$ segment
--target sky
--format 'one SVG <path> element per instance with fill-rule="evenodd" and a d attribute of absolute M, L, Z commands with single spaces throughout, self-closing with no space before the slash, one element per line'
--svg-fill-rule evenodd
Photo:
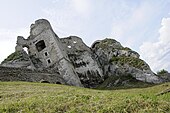
<path fill-rule="evenodd" d="M 15 51 L 17 36 L 23 36 L 26 38 L 29 36 L 30 26 L 35 20 L 43 18 L 49 20 L 56 34 L 60 37 L 66 37 L 72 35 L 81 37 L 85 43 L 89 46 L 96 40 L 100 40 L 106 38 L 112 38 L 117 40 L 124 46 L 130 47 L 131 49 L 136 51 L 140 54 L 140 58 L 146 61 L 150 66 L 153 71 L 156 72 L 162 69 L 167 69 L 170 73 L 170 0 L 0 0 L 0 62 L 4 60 L 8 55 Z"/>

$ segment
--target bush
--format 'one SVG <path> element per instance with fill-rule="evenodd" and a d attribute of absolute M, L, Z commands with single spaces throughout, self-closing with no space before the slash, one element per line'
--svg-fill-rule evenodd
<path fill-rule="evenodd" d="M 167 73 L 168 73 L 168 71 L 164 69 L 161 70 L 156 73 L 159 75 L 161 75 Z"/>

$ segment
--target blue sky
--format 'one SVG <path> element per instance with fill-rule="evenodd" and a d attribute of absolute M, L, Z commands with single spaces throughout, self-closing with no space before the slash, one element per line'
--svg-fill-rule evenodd
<path fill-rule="evenodd" d="M 140 53 L 142 58 L 148 63 L 155 72 L 161 69 L 166 69 L 170 71 L 170 30 L 170 0 L 47 0 L 8 0 L 0 0 L 0 12 L 1 16 L 0 27 L 0 61 L 7 57 L 10 53 L 14 52 L 15 48 L 16 38 L 19 35 L 24 36 L 26 39 L 29 35 L 30 26 L 36 19 L 44 18 L 49 20 L 54 30 L 59 37 L 64 37 L 74 35 L 81 37 L 89 47 L 95 40 L 105 39 L 103 38 L 109 37 L 113 38 L 121 42 L 123 46 L 127 46 Z"/>

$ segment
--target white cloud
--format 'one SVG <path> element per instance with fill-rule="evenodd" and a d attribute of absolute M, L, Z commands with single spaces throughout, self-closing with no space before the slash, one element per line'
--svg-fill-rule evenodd
<path fill-rule="evenodd" d="M 88 16 L 90 14 L 92 6 L 91 8 L 91 0 L 71 0 L 71 3 L 77 12 L 82 15 Z"/>
<path fill-rule="evenodd" d="M 166 69 L 170 71 L 170 32 L 169 34 L 170 30 L 170 18 L 163 18 L 162 21 L 161 26 L 162 24 L 162 26 L 159 31 L 160 35 L 157 42 L 151 43 L 153 42 L 147 42 L 143 43 L 140 47 L 140 52 L 142 56 L 142 58 L 143 58 L 150 64 L 151 68 L 155 71 L 157 71 L 161 69 Z"/>
<path fill-rule="evenodd" d="M 91 0 L 67 0 L 65 1 L 59 1 L 54 4 L 53 3 L 54 7 L 49 7 L 42 10 L 43 14 L 43 18 L 45 18 L 49 20 L 55 32 L 56 32 L 59 37 L 66 37 L 71 35 L 75 35 L 80 37 L 82 38 L 88 34 L 88 30 L 92 28 L 89 27 L 89 24 L 92 25 L 90 22 L 90 21 L 92 14 L 93 10 L 92 5 L 94 5 Z M 88 43 L 87 41 L 91 42 L 86 37 L 86 43 Z"/>
<path fill-rule="evenodd" d="M 16 42 L 17 38 L 17 36 L 24 36 L 24 37 L 28 36 L 29 32 L 27 29 L 23 29 L 13 30 L 0 29 L 0 40 L 1 38 L 0 45 L 0 62 L 2 61 L 9 55 L 15 51 Z"/>
<path fill-rule="evenodd" d="M 113 29 L 112 30 L 114 35 L 115 33 L 117 38 L 118 36 L 118 40 L 120 40 L 123 44 L 123 45 L 132 47 L 132 48 L 136 46 L 141 44 L 142 42 L 146 40 L 145 36 L 148 35 L 155 35 L 155 33 L 153 34 L 151 33 L 155 32 L 154 29 L 150 30 L 152 26 L 153 27 L 156 24 L 155 23 L 158 19 L 158 17 L 157 17 L 162 11 L 162 9 L 164 6 L 162 2 L 155 2 L 154 4 L 154 1 L 141 1 L 143 2 L 139 2 L 139 4 L 132 5 L 128 5 L 128 3 L 129 2 L 125 2 L 127 5 L 121 6 L 122 10 L 121 11 L 125 14 L 121 16 L 121 19 L 118 19 L 114 21 L 113 25 Z M 154 24 L 154 25 L 150 25 L 153 24 Z"/>

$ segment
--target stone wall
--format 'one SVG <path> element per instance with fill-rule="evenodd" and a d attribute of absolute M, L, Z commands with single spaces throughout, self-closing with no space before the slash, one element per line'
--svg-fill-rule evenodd
<path fill-rule="evenodd" d="M 35 82 L 41 82 L 45 81 L 51 83 L 57 83 L 66 84 L 64 80 L 61 75 L 60 75 L 56 73 L 52 73 L 45 71 L 36 71 L 35 69 L 35 71 L 28 69 L 20 68 L 4 67 L 0 66 L 0 81 L 20 81 Z"/>
<path fill-rule="evenodd" d="M 35 21 L 35 23 L 31 25 L 30 36 L 26 39 L 25 39 L 22 37 L 18 37 L 16 49 L 16 51 L 22 51 L 22 47 L 27 47 L 29 56 L 36 69 L 40 69 L 39 70 L 51 67 L 51 68 L 55 68 L 62 76 L 66 83 L 72 85 L 77 86 L 81 86 L 83 87 L 77 74 L 73 66 L 70 61 L 66 52 L 66 49 L 60 41 L 59 37 L 55 34 L 50 24 L 47 20 L 43 19 L 38 19 L 40 20 Z"/>
<path fill-rule="evenodd" d="M 37 82 L 42 80 L 47 81 L 51 83 L 55 83 L 59 81 L 64 84 L 67 84 L 75 86 L 92 88 L 96 87 L 110 77 L 122 75 L 131 75 L 136 79 L 144 82 L 155 83 L 160 83 L 163 81 L 159 77 L 154 74 L 147 63 L 140 59 L 140 55 L 136 52 L 127 47 L 123 47 L 120 42 L 116 41 L 117 40 L 107 38 L 103 40 L 97 40 L 92 44 L 91 48 L 86 45 L 81 38 L 75 36 L 71 36 L 63 38 L 60 38 L 56 35 L 48 21 L 44 19 L 38 19 L 35 23 L 31 25 L 30 36 L 27 38 L 20 36 L 17 37 L 17 42 L 16 51 L 7 58 L 1 65 L 7 67 L 0 67 L 0 81 L 17 81 L 19 80 L 24 81 L 28 81 Z M 24 47 L 28 47 L 28 54 L 22 51 Z M 20 67 L 18 68 L 8 68 L 10 67 Z M 27 70 L 28 68 L 33 70 Z"/>
<path fill-rule="evenodd" d="M 85 87 L 95 87 L 97 86 L 104 81 L 104 77 L 103 72 L 100 65 L 99 65 L 97 60 L 95 58 L 92 51 L 91 52 L 91 48 L 90 48 L 84 43 L 82 39 L 76 36 L 69 36 L 71 37 L 62 38 L 60 39 L 67 51 L 68 56 L 75 69 L 75 70 L 79 77 L 82 83 Z"/>

